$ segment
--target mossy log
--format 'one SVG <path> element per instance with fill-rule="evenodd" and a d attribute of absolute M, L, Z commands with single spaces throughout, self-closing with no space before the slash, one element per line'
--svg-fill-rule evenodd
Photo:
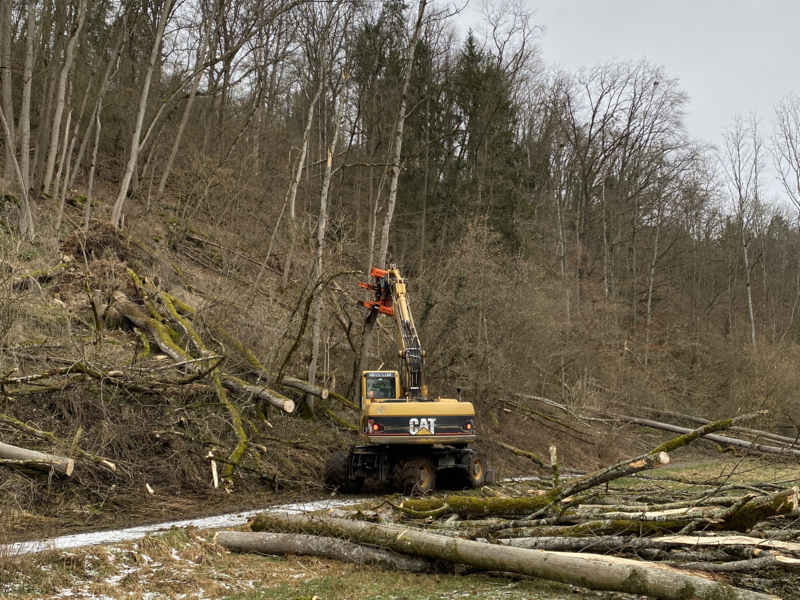
<path fill-rule="evenodd" d="M 667 544 L 673 547 L 682 546 L 713 547 L 725 547 L 738 546 L 759 548 L 796 553 L 800 553 L 800 543 L 790 541 L 760 538 L 748 536 L 734 535 L 720 535 L 716 536 L 666 536 L 653 538 L 652 542 Z"/>
<path fill-rule="evenodd" d="M 275 380 L 278 374 L 269 372 L 262 364 L 251 350 L 245 347 L 240 340 L 239 340 L 222 327 L 217 326 L 213 329 L 224 341 L 232 346 L 248 364 L 255 373 L 266 380 Z M 329 390 L 323 387 L 298 379 L 284 376 L 282 383 L 283 386 L 302 391 L 324 399 L 329 396 Z"/>
<path fill-rule="evenodd" d="M 50 472 L 51 471 L 67 477 L 71 476 L 74 469 L 74 460 L 69 458 L 62 457 L 37 451 L 25 449 L 0 442 L 0 459 L 3 459 L 4 464 L 17 464 L 21 466 L 26 466 L 38 470 Z"/>
<path fill-rule="evenodd" d="M 446 500 L 453 512 L 461 515 L 474 517 L 479 516 L 518 515 L 530 514 L 545 509 L 559 500 L 614 479 L 644 470 L 669 463 L 669 457 L 664 451 L 657 454 L 637 458 L 633 461 L 627 461 L 588 475 L 573 482 L 552 489 L 543 495 L 529 498 L 482 498 L 467 496 L 450 496 Z M 425 511 L 437 509 L 444 504 L 445 500 L 407 500 L 402 504 L 407 508 L 419 511 Z"/>
<path fill-rule="evenodd" d="M 258 533 L 226 531 L 217 534 L 216 543 L 230 551 L 239 552 L 249 552 L 268 555 L 281 555 L 288 554 L 329 558 L 352 563 L 375 566 L 386 569 L 418 573 L 427 573 L 436 571 L 435 562 L 419 557 L 411 556 L 379 548 L 373 548 L 336 538 L 312 535 L 262 532 Z"/>
<path fill-rule="evenodd" d="M 622 461 L 614 465 L 586 475 L 554 488 L 539 499 L 548 500 L 548 506 L 567 497 L 580 493 L 604 483 L 648 469 L 669 463 L 669 457 L 667 453 L 678 449 L 709 433 L 726 429 L 734 424 L 765 415 L 769 411 L 758 411 L 728 419 L 720 420 L 706 425 L 665 442 L 646 454 L 631 460 Z"/>
<path fill-rule="evenodd" d="M 178 362 L 194 359 L 178 345 L 177 345 L 170 334 L 170 328 L 160 321 L 146 314 L 141 307 L 131 301 L 122 292 L 116 292 L 114 298 L 116 310 L 141 330 L 149 332 L 160 349 L 174 360 Z"/>
<path fill-rule="evenodd" d="M 158 346 L 175 361 L 192 361 L 193 357 L 186 352 L 172 340 L 169 327 L 154 317 L 148 317 L 141 308 L 129 300 L 122 293 L 118 292 L 115 296 L 115 305 L 118 311 L 141 329 L 148 331 L 155 339 Z M 223 477 L 230 477 L 239 461 L 246 451 L 248 439 L 244 430 L 240 413 L 236 407 L 229 401 L 221 380 L 219 368 L 214 368 L 210 375 L 212 386 L 220 402 L 227 410 L 231 418 L 233 428 L 237 438 L 237 444 L 230 456 L 223 470 Z M 198 344 L 201 351 L 205 355 L 209 355 L 195 331 L 177 312 L 174 307 L 170 304 L 172 312 L 179 322 L 183 325 L 192 341 Z M 133 272 L 129 270 L 130 275 L 141 289 L 141 284 Z"/>
<path fill-rule="evenodd" d="M 358 427 L 354 424 L 339 416 L 332 410 L 322 405 L 322 410 L 328 417 L 339 425 L 343 430 L 358 432 Z"/>
<path fill-rule="evenodd" d="M 556 536 L 573 538 L 578 537 L 617 536 L 625 535 L 658 536 L 680 532 L 690 522 L 685 520 L 659 521 L 604 520 L 599 519 L 571 525 L 562 525 L 540 526 L 489 527 L 482 531 L 475 531 L 469 536 L 473 538 L 491 536 L 494 529 L 501 532 L 493 534 L 501 539 Z"/>
<path fill-rule="evenodd" d="M 740 507 L 734 507 L 724 518 L 722 523 L 718 525 L 716 529 L 739 531 L 745 533 L 749 532 L 756 524 L 768 518 L 790 514 L 797 510 L 799 490 L 796 486 L 763 497 L 753 498 Z"/>
<path fill-rule="evenodd" d="M 55 277 L 64 273 L 71 265 L 65 262 L 61 262 L 53 268 L 48 270 L 35 270 L 30 272 L 15 280 L 13 284 L 13 290 L 18 291 L 32 289 L 37 285 L 48 283 Z"/>
<path fill-rule="evenodd" d="M 532 452 L 526 451 L 516 447 L 503 442 L 498 442 L 498 445 L 511 452 L 518 456 L 522 456 L 530 459 L 539 466 L 544 467 L 545 464 L 542 458 Z"/>
<path fill-rule="evenodd" d="M 343 396 L 334 392 L 330 391 L 329 393 L 329 397 L 336 400 L 342 404 L 346 407 L 353 410 L 358 411 L 360 410 L 358 406 Z"/>
<path fill-rule="evenodd" d="M 225 407 L 232 419 L 232 425 L 237 438 L 237 445 L 232 452 L 224 466 L 222 476 L 228 478 L 232 476 L 236 467 L 247 449 L 248 439 L 244 429 L 240 413 L 236 407 L 228 400 L 227 395 L 223 387 L 218 369 L 214 369 L 211 375 L 212 382 L 212 386 L 221 404 Z"/>
<path fill-rule="evenodd" d="M 690 548 L 698 538 L 684 536 L 676 539 L 681 540 L 676 543 L 666 537 L 654 538 L 636 536 L 602 535 L 601 536 L 581 537 L 542 536 L 535 537 L 505 538 L 497 540 L 499 544 L 521 548 L 554 551 L 606 553 L 604 552 L 632 551 L 648 549 L 667 550 L 689 546 Z"/>
<path fill-rule="evenodd" d="M 397 528 L 365 522 L 278 513 L 260 513 L 251 526 L 254 531 L 264 531 L 313 534 L 334 537 L 377 546 L 406 554 L 463 564 L 486 570 L 512 572 L 594 589 L 645 595 L 666 600 L 683 600 L 690 598 L 701 600 L 763 600 L 776 597 L 734 587 L 663 565 L 607 556 L 551 552 L 494 545 L 410 530 L 398 532 Z"/>
<path fill-rule="evenodd" d="M 429 513 L 440 510 L 445 506 L 449 507 L 449 512 L 464 517 L 477 517 L 511 515 L 527 515 L 543 507 L 547 501 L 542 496 L 534 497 L 509 498 L 464 496 L 450 496 L 444 499 L 411 499 L 405 500 L 400 504 L 400 508 L 419 513 Z"/>
<path fill-rule="evenodd" d="M 761 557 L 751 559 L 720 563 L 712 562 L 690 562 L 680 563 L 680 568 L 701 571 L 711 573 L 734 573 L 751 572 L 772 567 L 777 567 L 792 571 L 796 571 L 800 570 L 800 559 L 783 556 L 766 555 Z M 669 563 L 677 565 L 678 563 Z"/>

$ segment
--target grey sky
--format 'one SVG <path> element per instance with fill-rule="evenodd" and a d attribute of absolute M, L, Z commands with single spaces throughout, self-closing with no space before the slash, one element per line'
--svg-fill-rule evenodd
<path fill-rule="evenodd" d="M 752 110 L 762 118 L 765 134 L 770 130 L 774 103 L 791 92 L 800 93 L 800 36 L 796 33 L 800 20 L 800 2 L 784 0 L 525 0 L 536 12 L 535 23 L 547 27 L 539 45 L 548 64 L 560 64 L 569 70 L 615 59 L 647 59 L 664 67 L 669 76 L 678 78 L 682 87 L 691 97 L 687 118 L 687 126 L 691 136 L 717 144 L 720 140 L 721 127 L 730 123 L 737 112 L 745 116 Z"/>

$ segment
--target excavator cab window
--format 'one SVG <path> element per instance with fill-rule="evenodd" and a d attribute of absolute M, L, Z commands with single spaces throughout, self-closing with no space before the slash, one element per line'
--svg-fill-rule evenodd
<path fill-rule="evenodd" d="M 395 377 L 366 377 L 366 387 L 367 397 L 371 391 L 374 395 L 375 400 L 396 399 L 396 382 Z"/>

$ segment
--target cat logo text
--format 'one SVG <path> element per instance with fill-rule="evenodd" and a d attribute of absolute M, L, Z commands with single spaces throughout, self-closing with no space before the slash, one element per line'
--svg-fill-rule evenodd
<path fill-rule="evenodd" d="M 435 424 L 436 418 L 424 418 L 420 419 L 414 418 L 409 419 L 409 433 L 412 435 L 435 435 Z"/>

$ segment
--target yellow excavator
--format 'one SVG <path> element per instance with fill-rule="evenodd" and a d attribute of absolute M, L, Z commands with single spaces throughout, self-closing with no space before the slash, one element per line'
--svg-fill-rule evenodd
<path fill-rule="evenodd" d="M 438 474 L 446 474 L 450 480 L 464 486 L 480 487 L 495 480 L 493 470 L 488 468 L 485 456 L 473 447 L 476 438 L 474 406 L 468 402 L 462 402 L 460 388 L 456 399 L 429 397 L 424 375 L 425 353 L 421 346 L 410 308 L 406 282 L 394 264 L 388 270 L 372 269 L 370 274 L 375 283 L 359 283 L 360 287 L 375 293 L 375 300 L 359 300 L 360 305 L 372 311 L 393 316 L 397 327 L 399 370 L 363 371 L 361 378 L 361 414 L 358 433 L 360 444 L 344 452 L 337 452 L 327 461 L 324 472 L 325 485 L 347 494 L 357 492 L 367 478 L 390 483 L 401 492 L 423 494 L 434 489 Z"/>

